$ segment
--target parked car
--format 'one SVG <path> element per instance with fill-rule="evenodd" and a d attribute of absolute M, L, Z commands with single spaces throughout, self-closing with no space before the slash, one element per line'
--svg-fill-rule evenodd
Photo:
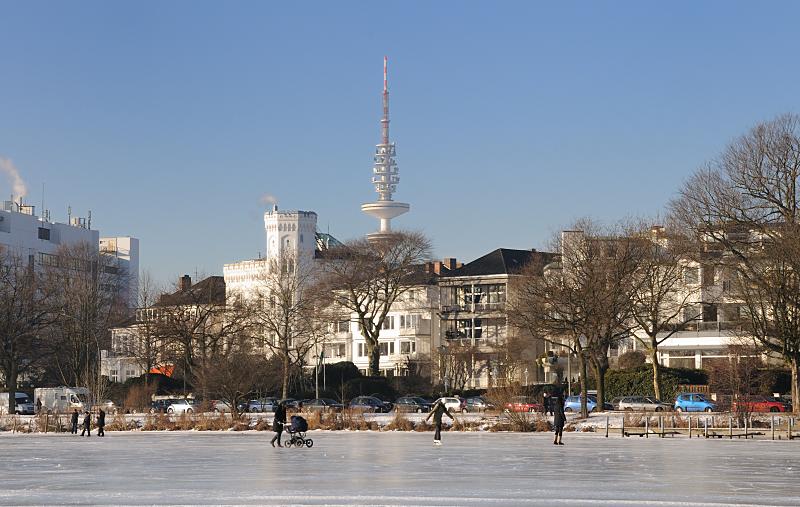
<path fill-rule="evenodd" d="M 777 399 L 765 397 L 766 396 L 749 396 L 733 402 L 731 407 L 732 411 L 737 412 L 741 411 L 748 412 L 786 412 L 789 408 L 785 403 Z"/>
<path fill-rule="evenodd" d="M 35 412 L 35 406 L 32 399 L 24 392 L 15 392 L 14 398 L 15 400 L 15 414 L 22 415 L 33 415 Z M 7 413 L 9 404 L 9 392 L 0 393 L 0 414 L 4 414 Z"/>
<path fill-rule="evenodd" d="M 330 398 L 320 398 L 316 399 L 308 400 L 302 403 L 302 408 L 305 410 L 329 412 L 338 412 L 343 409 L 343 405 Z"/>
<path fill-rule="evenodd" d="M 626 397 L 615 397 L 610 402 L 613 408 L 613 410 L 620 410 L 619 405 L 620 401 Z"/>
<path fill-rule="evenodd" d="M 581 396 L 568 396 L 565 400 L 565 406 L 564 408 L 565 412 L 579 412 L 581 409 Z M 598 403 L 595 395 L 591 394 L 587 396 L 587 410 L 591 412 L 595 411 Z M 613 410 L 614 408 L 611 403 L 606 402 L 604 405 L 604 410 Z"/>
<path fill-rule="evenodd" d="M 478 396 L 476 397 L 471 397 L 466 399 L 465 404 L 465 412 L 484 412 L 488 410 L 494 410 L 494 405 L 485 400 L 483 397 Z"/>
<path fill-rule="evenodd" d="M 151 414 L 158 413 L 166 413 L 169 406 L 179 400 L 176 398 L 171 398 L 169 399 L 161 399 L 153 400 L 150 407 L 149 411 Z"/>
<path fill-rule="evenodd" d="M 231 408 L 229 403 L 224 401 L 218 400 L 211 400 L 210 405 L 210 410 L 215 413 L 231 413 Z"/>
<path fill-rule="evenodd" d="M 102 409 L 105 413 L 110 414 L 114 414 L 118 413 L 118 408 L 113 401 L 107 399 L 91 407 L 94 412 L 98 409 Z"/>
<path fill-rule="evenodd" d="M 246 407 L 248 412 L 274 412 L 277 407 L 278 401 L 275 397 L 269 397 L 268 398 L 258 399 L 249 400 Z"/>
<path fill-rule="evenodd" d="M 682 393 L 677 395 L 674 406 L 676 411 L 681 412 L 714 412 L 717 408 L 716 404 L 701 393 Z"/>
<path fill-rule="evenodd" d="M 279 400 L 278 404 L 279 403 L 283 403 L 287 409 L 293 409 L 298 410 L 302 408 L 302 400 L 299 400 L 291 398 L 286 398 L 286 399 Z"/>
<path fill-rule="evenodd" d="M 443 402 L 448 411 L 465 412 L 466 403 L 465 399 L 458 397 L 443 397 L 436 400 L 434 404 L 439 401 Z"/>
<path fill-rule="evenodd" d="M 417 396 L 406 396 L 397 399 L 394 404 L 395 408 L 398 412 L 418 412 L 416 413 L 429 412 L 432 408 L 432 403 L 429 401 Z"/>
<path fill-rule="evenodd" d="M 543 405 L 535 401 L 532 397 L 524 396 L 516 396 L 504 405 L 505 412 L 542 412 L 544 411 Z"/>
<path fill-rule="evenodd" d="M 383 401 L 376 397 L 370 396 L 359 396 L 350 401 L 349 408 L 369 412 L 391 412 L 392 404 Z"/>
<path fill-rule="evenodd" d="M 182 399 L 180 400 L 176 400 L 168 406 L 166 410 L 168 414 L 181 414 L 185 413 L 190 414 L 196 411 L 196 407 L 193 400 Z"/>
<path fill-rule="evenodd" d="M 616 406 L 616 410 L 641 411 L 653 411 L 657 412 L 666 411 L 670 411 L 673 409 L 673 405 L 659 400 L 653 397 L 643 396 L 628 396 L 620 398 Z"/>

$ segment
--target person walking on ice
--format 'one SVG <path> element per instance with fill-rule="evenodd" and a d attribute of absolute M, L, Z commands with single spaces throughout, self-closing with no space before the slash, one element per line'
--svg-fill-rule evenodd
<path fill-rule="evenodd" d="M 83 421 L 83 427 L 81 433 L 81 438 L 86 432 L 86 436 L 89 437 L 91 436 L 91 415 L 89 411 L 86 411 L 85 414 Z"/>
<path fill-rule="evenodd" d="M 271 445 L 274 447 L 277 440 L 278 447 L 284 447 L 281 443 L 281 437 L 286 420 L 286 409 L 285 405 L 282 401 L 275 410 L 272 428 L 275 434 L 271 441 Z"/>
<path fill-rule="evenodd" d="M 71 417 L 71 433 L 75 435 L 77 435 L 78 431 L 78 424 L 79 414 L 77 409 L 75 409 L 72 414 Z"/>
<path fill-rule="evenodd" d="M 105 435 L 104 430 L 106 413 L 100 408 L 97 420 L 97 436 L 102 437 Z"/>
<path fill-rule="evenodd" d="M 554 414 L 554 421 L 553 425 L 554 429 L 554 445 L 563 445 L 562 438 L 563 431 L 566 420 L 566 415 L 564 409 L 564 405 L 565 401 L 563 393 L 560 391 L 550 397 L 551 408 Z"/>
<path fill-rule="evenodd" d="M 427 422 L 433 415 L 435 426 L 434 444 L 441 445 L 441 437 L 442 417 L 445 413 L 451 420 L 455 420 L 451 413 L 450 413 L 440 398 L 435 404 L 425 420 Z"/>

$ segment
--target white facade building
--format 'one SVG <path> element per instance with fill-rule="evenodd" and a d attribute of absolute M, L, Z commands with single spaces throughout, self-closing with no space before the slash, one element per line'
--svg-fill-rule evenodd
<path fill-rule="evenodd" d="M 431 277 L 430 282 L 412 286 L 395 303 L 387 315 L 379 340 L 381 373 L 387 377 L 408 375 L 410 368 L 422 368 L 429 371 L 432 347 L 438 346 L 439 334 L 439 289 L 435 281 L 435 277 Z M 323 361 L 327 364 L 351 360 L 364 375 L 368 373 L 369 364 L 366 341 L 359 329 L 355 313 L 349 319 L 332 324 L 331 332 L 322 345 Z"/>
<path fill-rule="evenodd" d="M 128 302 L 130 308 L 135 308 L 138 300 L 139 274 L 139 239 L 127 236 L 109 237 L 100 238 L 100 252 L 106 255 L 113 257 L 122 274 L 126 277 L 126 281 L 123 295 Z"/>
<path fill-rule="evenodd" d="M 88 226 L 88 221 L 83 218 L 72 217 L 69 224 L 51 222 L 35 215 L 35 206 L 20 205 L 11 201 L 5 201 L 3 208 L 0 212 L 0 245 L 6 247 L 9 251 L 23 259 L 27 259 L 29 263 L 46 264 L 57 252 L 60 247 L 84 243 L 99 249 L 99 231 L 91 230 Z"/>

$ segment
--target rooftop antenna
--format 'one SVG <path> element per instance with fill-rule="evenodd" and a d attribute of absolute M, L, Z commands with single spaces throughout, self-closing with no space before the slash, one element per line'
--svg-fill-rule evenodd
<path fill-rule="evenodd" d="M 46 214 L 44 205 L 45 203 L 45 184 L 43 181 L 42 186 L 41 207 L 42 219 L 46 218 Z"/>
<path fill-rule="evenodd" d="M 71 224 L 71 216 L 72 214 L 71 205 L 68 205 L 68 224 Z"/>
<path fill-rule="evenodd" d="M 90 209 L 88 212 L 87 225 L 87 229 L 90 229 L 91 231 L 91 223 L 92 213 Z"/>

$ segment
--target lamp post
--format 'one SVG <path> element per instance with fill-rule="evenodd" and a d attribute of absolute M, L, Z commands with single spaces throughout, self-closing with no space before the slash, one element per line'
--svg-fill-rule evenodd
<path fill-rule="evenodd" d="M 525 379 L 525 385 L 527 388 L 528 382 L 528 371 L 527 366 L 524 371 Z"/>

